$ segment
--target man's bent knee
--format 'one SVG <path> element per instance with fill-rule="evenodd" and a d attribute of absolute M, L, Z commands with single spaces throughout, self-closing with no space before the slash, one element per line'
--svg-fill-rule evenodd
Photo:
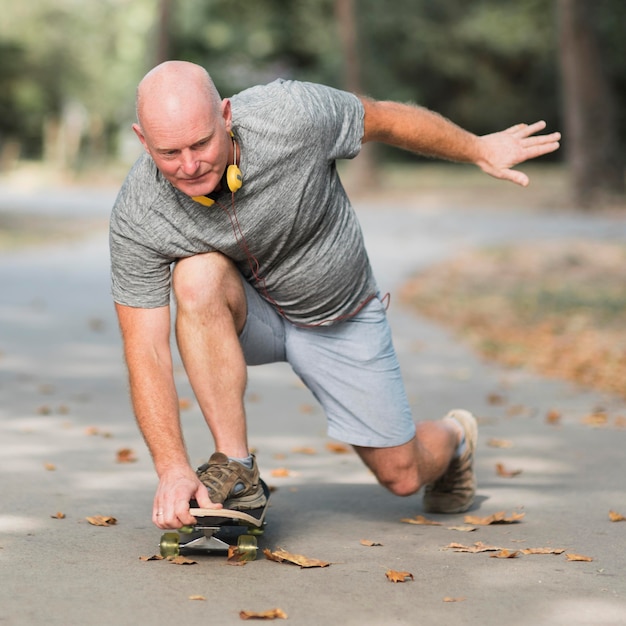
<path fill-rule="evenodd" d="M 226 256 L 218 252 L 210 252 L 189 257 L 178 261 L 173 272 L 172 281 L 173 291 L 179 311 L 213 314 L 220 309 L 224 310 L 228 309 L 233 317 L 239 330 L 244 326 L 246 314 L 246 298 L 242 283 L 243 279 L 233 262 Z"/>
<path fill-rule="evenodd" d="M 421 488 L 418 472 L 415 447 L 415 441 L 412 440 L 406 444 L 390 448 L 368 448 L 355 446 L 355 449 L 369 469 L 373 472 L 379 483 L 395 495 L 402 496 L 409 496 L 414 494 Z"/>

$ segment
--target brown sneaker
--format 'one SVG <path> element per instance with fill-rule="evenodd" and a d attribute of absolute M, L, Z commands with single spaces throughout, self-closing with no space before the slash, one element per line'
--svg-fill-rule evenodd
<path fill-rule="evenodd" d="M 217 451 L 210 457 L 209 461 L 198 468 L 196 473 L 201 482 L 207 487 L 210 499 L 215 503 L 223 503 L 225 509 L 245 510 L 259 508 L 266 504 L 266 498 L 260 481 L 258 468 L 254 455 L 252 470 L 236 461 L 229 460 L 227 456 Z"/>
<path fill-rule="evenodd" d="M 423 506 L 426 512 L 454 514 L 467 511 L 473 503 L 476 490 L 476 479 L 473 467 L 473 458 L 478 436 L 476 420 L 470 412 L 458 409 L 450 412 L 444 418 L 454 418 L 463 429 L 465 434 L 466 448 L 461 456 L 452 460 L 444 474 L 432 484 L 426 485 L 423 500 Z"/>

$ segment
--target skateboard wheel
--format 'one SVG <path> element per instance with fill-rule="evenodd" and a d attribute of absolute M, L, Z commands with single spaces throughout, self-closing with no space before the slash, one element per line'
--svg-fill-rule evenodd
<path fill-rule="evenodd" d="M 256 537 L 249 535 L 239 535 L 237 543 L 237 548 L 240 555 L 240 560 L 245 561 L 251 561 L 256 559 L 257 553 L 257 542 Z"/>
<path fill-rule="evenodd" d="M 162 535 L 160 542 L 160 554 L 165 558 L 180 556 L 180 540 L 178 533 L 174 532 L 167 532 Z"/>

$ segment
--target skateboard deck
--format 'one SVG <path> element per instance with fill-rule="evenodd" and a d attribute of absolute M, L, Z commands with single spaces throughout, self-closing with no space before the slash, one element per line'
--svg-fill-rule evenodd
<path fill-rule="evenodd" d="M 266 484 L 261 480 L 261 485 L 265 494 L 267 501 L 263 507 L 247 510 L 190 508 L 190 512 L 196 519 L 196 523 L 192 526 L 185 527 L 177 531 L 167 532 L 162 535 L 160 545 L 161 556 L 168 557 L 176 556 L 189 552 L 223 553 L 228 551 L 231 546 L 236 545 L 244 560 L 252 560 L 256 558 L 257 546 L 256 537 L 263 534 L 264 530 L 266 512 L 269 505 L 270 491 Z"/>

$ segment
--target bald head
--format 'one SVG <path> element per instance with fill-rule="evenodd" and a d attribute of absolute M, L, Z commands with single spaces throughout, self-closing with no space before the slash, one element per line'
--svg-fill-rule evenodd
<path fill-rule="evenodd" d="M 207 71 L 199 65 L 182 61 L 168 61 L 155 67 L 142 79 L 137 88 L 136 101 L 137 120 L 144 132 L 149 132 L 152 123 L 179 123 L 181 117 L 187 117 L 195 110 L 202 107 L 210 114 L 219 116 L 221 99 Z"/>

